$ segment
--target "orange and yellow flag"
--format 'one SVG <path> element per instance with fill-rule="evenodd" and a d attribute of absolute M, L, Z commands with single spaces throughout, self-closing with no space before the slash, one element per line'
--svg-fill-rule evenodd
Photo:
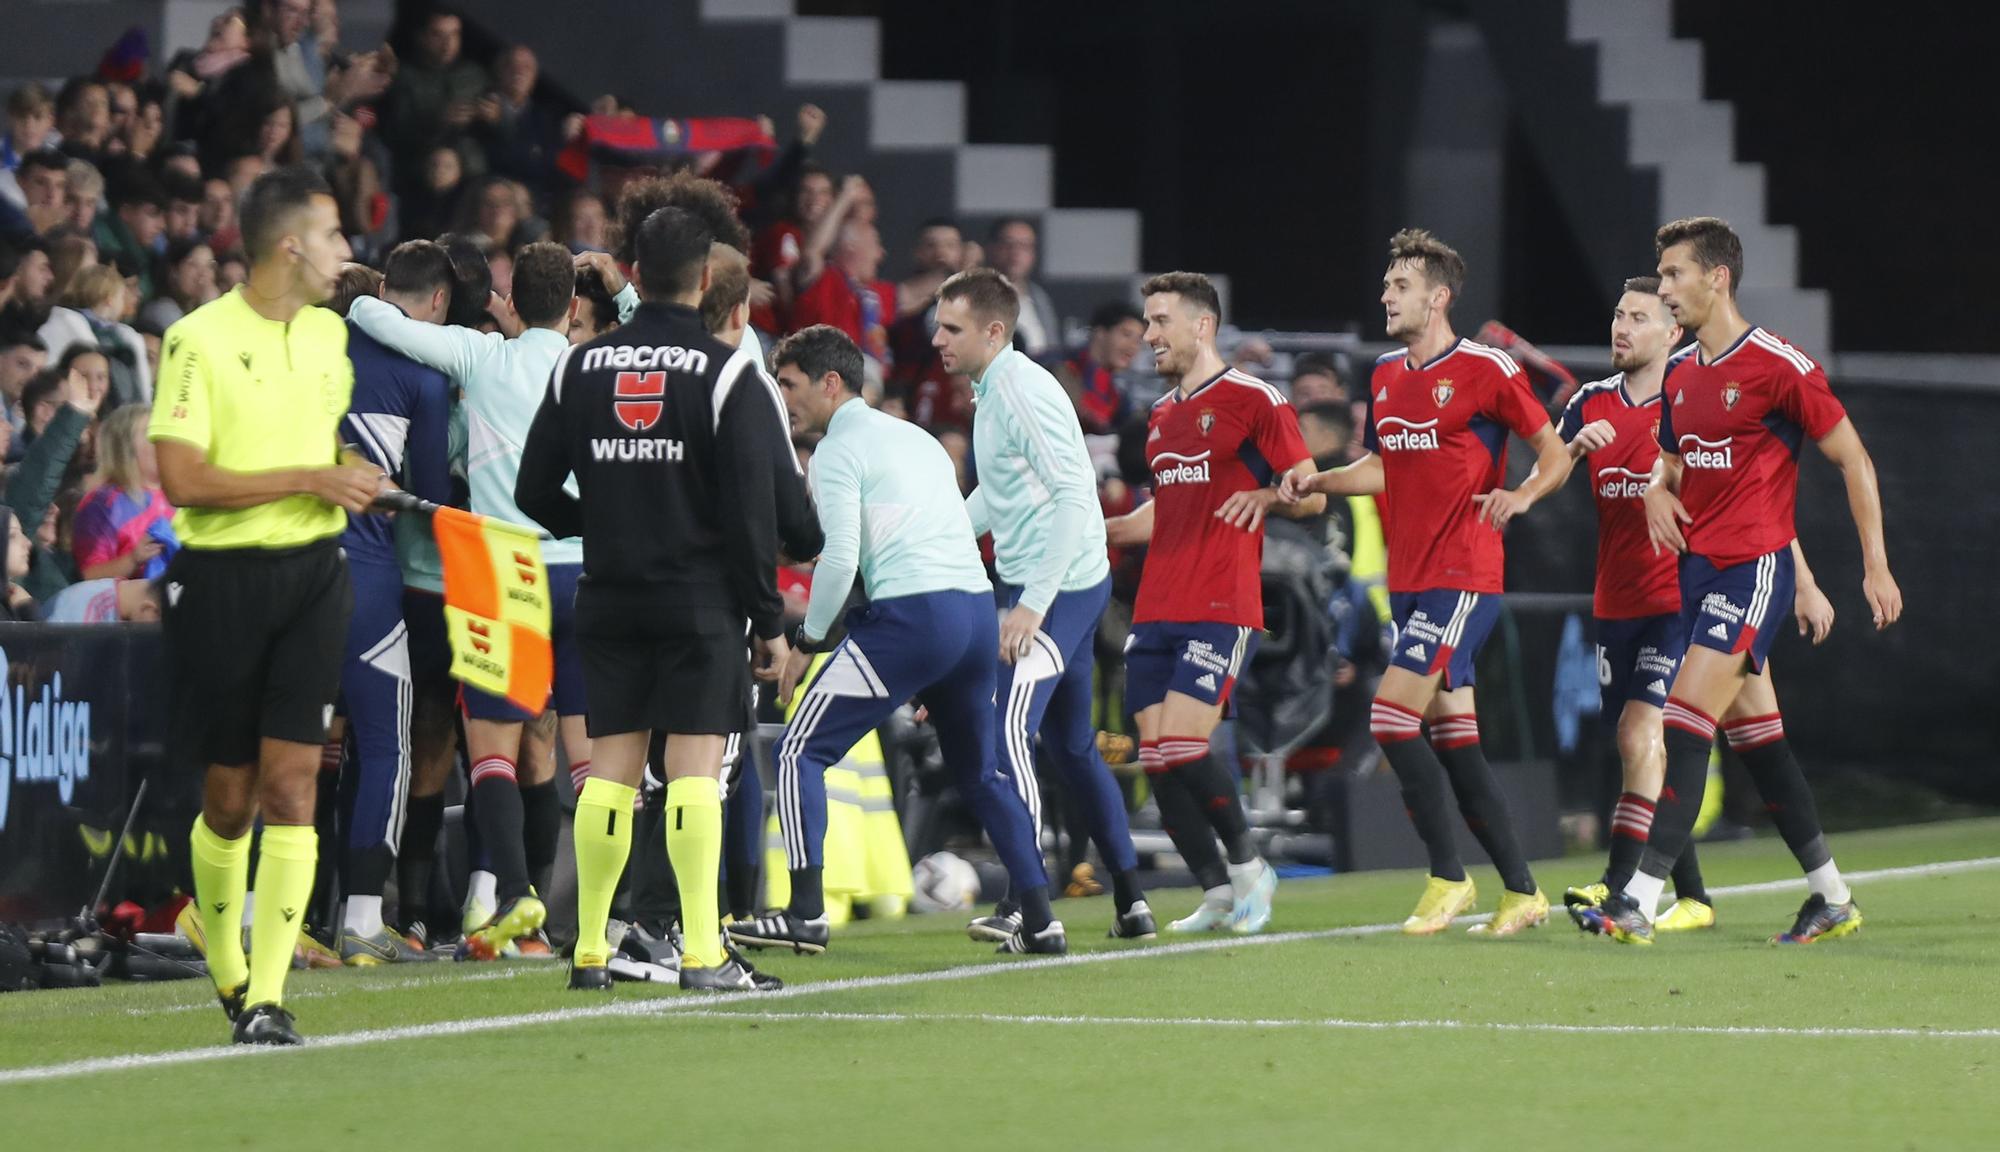
<path fill-rule="evenodd" d="M 547 703 L 552 680 L 551 607 L 538 535 L 529 529 L 452 508 L 439 508 L 432 521 L 444 568 L 445 610 L 452 660 L 451 673 L 457 680 L 494 695 L 503 696 L 526 711 L 539 713 Z"/>

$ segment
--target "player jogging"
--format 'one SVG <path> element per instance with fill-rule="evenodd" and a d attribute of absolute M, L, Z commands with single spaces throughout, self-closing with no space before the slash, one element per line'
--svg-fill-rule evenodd
<path fill-rule="evenodd" d="M 1706 768 L 1719 717 L 1808 881 L 1811 891 L 1791 926 L 1773 942 L 1803 943 L 1850 934 L 1861 926 L 1861 914 L 1826 845 L 1811 792 L 1785 739 L 1765 661 L 1796 578 L 1794 513 L 1800 443 L 1810 437 L 1842 473 L 1863 553 L 1863 588 L 1878 631 L 1897 621 L 1903 598 L 1889 570 L 1873 462 L 1817 363 L 1741 316 L 1734 296 L 1744 266 L 1740 239 L 1723 220 L 1699 217 L 1671 222 L 1656 233 L 1661 300 L 1698 343 L 1670 363 L 1664 379 L 1658 435 L 1660 454 L 1644 497 L 1650 542 L 1680 555 L 1681 617 L 1688 647 L 1664 707 L 1665 779 L 1645 852 L 1633 877 L 1588 917 L 1588 924 L 1628 944 L 1650 942 L 1665 877 L 1689 840 L 1706 784 Z"/>
<path fill-rule="evenodd" d="M 1122 793 L 1098 751 L 1092 715 L 1095 635 L 1110 594 L 1110 573 L 1093 469 L 1073 402 L 1055 377 L 1011 345 L 1020 302 L 1014 286 L 992 269 L 974 269 L 951 276 L 938 290 L 935 343 L 947 373 L 971 376 L 975 401 L 973 444 L 980 484 L 965 501 L 976 536 L 991 531 L 1007 614 L 1001 625 L 995 719 L 1000 761 L 1028 809 L 1037 846 L 1041 839 L 1041 797 L 1035 769 L 1036 735 L 1080 805 L 1113 881 L 1116 938 L 1145 939 L 1155 935 L 1154 921 L 1141 891 Z M 1019 931 L 1019 912 L 1011 904 L 971 923 L 974 938 L 1001 941 Z"/>
<path fill-rule="evenodd" d="M 1324 505 L 1318 497 L 1281 507 L 1271 482 L 1283 474 L 1308 474 L 1313 466 L 1293 409 L 1278 389 L 1225 365 L 1214 345 L 1221 303 L 1212 283 L 1200 274 L 1174 271 L 1142 284 L 1147 339 L 1161 375 L 1175 384 L 1151 409 L 1146 451 L 1154 483 L 1154 499 L 1106 525 L 1111 545 L 1148 547 L 1127 648 L 1127 706 L 1139 728 L 1141 766 L 1148 775 L 1165 829 L 1205 893 L 1197 910 L 1170 925 L 1170 931 L 1260 931 L 1269 921 L 1278 876 L 1253 845 L 1236 775 L 1210 752 L 1209 739 L 1263 627 L 1261 567 L 1263 517 L 1270 512 L 1291 516 L 1315 515 Z"/>
<path fill-rule="evenodd" d="M 1474 690 L 1474 663 L 1499 614 L 1504 564 L 1502 529 L 1565 480 L 1572 462 L 1521 370 L 1504 352 L 1454 335 L 1448 314 L 1462 287 L 1466 268 L 1459 254 L 1427 231 L 1411 229 L 1392 237 L 1382 296 L 1389 336 L 1407 347 L 1377 360 L 1368 389 L 1365 457 L 1353 464 L 1312 476 L 1298 489 L 1342 496 L 1387 493 L 1388 583 L 1398 638 L 1371 711 L 1371 731 L 1397 775 L 1408 812 L 1429 854 L 1430 880 L 1403 932 L 1434 935 L 1475 905 L 1476 890 L 1459 857 L 1445 795 L 1447 780 L 1467 826 L 1499 872 L 1505 889 L 1493 918 L 1472 930 L 1498 937 L 1545 923 L 1549 904 L 1536 885 L 1511 823 L 1504 796 L 1481 748 Z M 1518 489 L 1502 489 L 1508 433 L 1526 439 L 1537 454 L 1536 467 Z"/>

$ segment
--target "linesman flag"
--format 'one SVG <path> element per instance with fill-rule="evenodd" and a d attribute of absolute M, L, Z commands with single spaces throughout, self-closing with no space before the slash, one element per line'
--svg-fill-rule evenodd
<path fill-rule="evenodd" d="M 434 532 L 443 563 L 446 618 L 454 678 L 490 694 L 502 696 L 526 711 L 541 713 L 548 700 L 552 681 L 551 608 L 539 537 L 530 529 L 448 507 L 439 507 L 433 515 Z"/>

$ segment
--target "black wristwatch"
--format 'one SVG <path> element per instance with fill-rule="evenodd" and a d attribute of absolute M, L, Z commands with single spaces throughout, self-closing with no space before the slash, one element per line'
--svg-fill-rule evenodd
<path fill-rule="evenodd" d="M 789 638 L 790 645 L 794 650 L 808 654 L 815 654 L 821 651 L 821 647 L 825 642 L 825 636 L 816 642 L 808 640 L 805 633 L 805 626 L 803 622 L 792 628 Z"/>

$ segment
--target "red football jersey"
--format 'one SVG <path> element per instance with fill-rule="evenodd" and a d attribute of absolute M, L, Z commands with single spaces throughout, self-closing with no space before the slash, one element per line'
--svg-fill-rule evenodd
<path fill-rule="evenodd" d="M 1411 365 L 1405 352 L 1390 353 L 1377 361 L 1370 384 L 1365 446 L 1382 458 L 1386 489 L 1387 585 L 1393 593 L 1437 589 L 1499 594 L 1504 588 L 1504 552 L 1501 534 L 1479 520 L 1471 497 L 1493 491 L 1504 479 L 1507 432 L 1529 438 L 1550 422 L 1521 368 L 1502 351 L 1461 337 L 1448 351 L 1420 367 Z"/>
<path fill-rule="evenodd" d="M 1558 428 L 1565 442 L 1572 441 L 1584 426 L 1600 421 L 1609 421 L 1615 432 L 1613 442 L 1584 459 L 1598 512 L 1598 547 L 1594 613 L 1600 619 L 1633 619 L 1679 612 L 1678 556 L 1668 549 L 1655 553 L 1647 530 L 1643 497 L 1659 453 L 1660 394 L 1635 404 L 1625 389 L 1623 373 L 1605 380 L 1584 385 L 1566 406 Z"/>
<path fill-rule="evenodd" d="M 1254 491 L 1308 457 L 1294 409 L 1274 386 L 1231 368 L 1183 397 L 1178 388 L 1169 390 L 1150 412 L 1147 451 L 1153 478 L 1154 523 L 1134 611 L 1134 622 L 1220 623 L 1262 629 L 1261 570 L 1262 532 L 1244 532 L 1214 515 L 1235 492 Z"/>
<path fill-rule="evenodd" d="M 1698 345 L 1677 355 L 1666 370 L 1658 440 L 1662 449 L 1680 454 L 1684 468 L 1679 497 L 1694 520 L 1684 530 L 1689 549 L 1719 567 L 1736 565 L 1788 547 L 1795 537 L 1794 516 L 1797 485 L 1797 459 L 1804 439 L 1818 440 L 1829 434 L 1846 415 L 1817 363 L 1765 330 L 1754 326 L 1713 363 L 1701 363 Z"/>

